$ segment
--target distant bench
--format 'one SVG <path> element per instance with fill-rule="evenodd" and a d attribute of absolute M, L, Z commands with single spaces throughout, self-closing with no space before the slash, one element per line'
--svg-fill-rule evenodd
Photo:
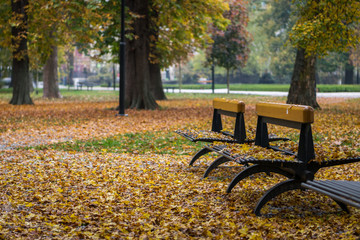
<path fill-rule="evenodd" d="M 166 92 L 169 92 L 169 90 L 172 90 L 173 94 L 175 91 L 173 91 L 177 88 L 176 87 L 172 87 L 168 86 L 170 87 L 164 87 L 166 90 Z"/>
<path fill-rule="evenodd" d="M 233 187 L 243 179 L 254 174 L 262 172 L 268 173 L 272 172 L 287 176 L 288 180 L 281 182 L 270 189 L 263 195 L 257 204 L 254 211 L 256 215 L 260 215 L 261 208 L 270 200 L 284 192 L 296 189 L 310 189 L 326 195 L 330 197 L 345 211 L 349 212 L 347 205 L 351 205 L 356 207 L 360 207 L 360 182 L 328 180 L 322 181 L 318 180 L 314 180 L 314 176 L 320 168 L 356 162 L 360 162 L 360 157 L 344 159 L 326 160 L 320 162 L 314 161 L 315 155 L 311 126 L 314 121 L 314 112 L 312 108 L 308 106 L 273 103 L 259 103 L 255 106 L 258 117 L 255 141 L 255 145 L 266 149 L 270 149 L 287 155 L 294 156 L 294 160 L 274 159 L 258 159 L 252 156 L 250 151 L 245 154 L 237 154 L 237 149 L 245 146 L 247 144 L 235 144 L 221 145 L 221 143 L 209 145 L 207 148 L 220 154 L 224 157 L 241 164 L 252 164 L 239 173 L 232 181 L 227 188 L 227 192 L 230 193 Z M 300 134 L 297 152 L 293 152 L 269 144 L 269 137 L 267 124 L 273 124 L 291 128 L 300 129 Z"/>
<path fill-rule="evenodd" d="M 93 90 L 93 88 L 95 85 L 95 84 L 91 82 L 86 81 L 84 82 L 78 82 L 76 86 L 77 90 L 82 90 L 82 87 L 85 86 L 86 86 L 88 91 L 91 90 Z"/>

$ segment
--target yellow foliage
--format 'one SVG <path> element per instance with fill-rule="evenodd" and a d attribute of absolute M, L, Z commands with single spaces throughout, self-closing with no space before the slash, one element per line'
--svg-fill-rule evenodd
<path fill-rule="evenodd" d="M 328 197 L 309 191 L 285 193 L 271 203 L 271 209 L 264 210 L 275 214 L 270 217 L 257 217 L 251 212 L 257 200 L 265 190 L 282 180 L 279 176 L 268 177 L 261 175 L 243 181 L 229 195 L 225 195 L 225 188 L 233 176 L 240 171 L 239 166 L 220 168 L 215 171 L 212 178 L 202 181 L 201 175 L 208 165 L 201 162 L 195 167 L 186 166 L 194 152 L 189 152 L 185 155 L 112 153 L 104 151 L 94 152 L 24 149 L 26 147 L 59 142 L 111 137 L 122 133 L 160 130 L 165 132 L 188 126 L 204 129 L 211 129 L 211 100 L 172 100 L 158 102 L 164 109 L 152 111 L 127 111 L 129 116 L 120 119 L 108 108 L 116 106 L 117 102 L 74 102 L 63 100 L 49 102 L 41 100 L 32 106 L 13 106 L 0 101 L 0 122 L 0 238 L 9 239 L 218 239 L 358 239 L 360 232 L 360 209 L 351 208 L 351 215 L 334 213 L 336 205 Z M 360 147 L 360 107 L 359 100 L 323 99 L 318 99 L 323 109 L 315 112 L 316 117 L 313 128 L 317 154 L 328 156 L 332 154 L 358 154 Z M 340 179 L 360 181 L 359 162 L 320 170 L 317 177 L 321 179 Z M 246 129 L 254 129 L 256 125 L 255 104 L 249 100 L 245 115 Z M 290 130 L 275 128 L 270 130 L 280 136 L 295 134 Z"/>

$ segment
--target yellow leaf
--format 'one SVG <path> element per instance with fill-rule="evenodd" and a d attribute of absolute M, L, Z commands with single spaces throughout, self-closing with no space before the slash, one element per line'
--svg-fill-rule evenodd
<path fill-rule="evenodd" d="M 31 203 L 28 203 L 24 206 L 28 207 L 32 207 L 33 205 L 33 203 L 29 202 Z"/>

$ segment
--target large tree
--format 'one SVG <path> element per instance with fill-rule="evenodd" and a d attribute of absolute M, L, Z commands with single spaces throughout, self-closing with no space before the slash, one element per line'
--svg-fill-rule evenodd
<path fill-rule="evenodd" d="M 319 106 L 316 100 L 316 78 L 315 80 L 316 72 L 316 56 L 313 55 L 307 56 L 305 50 L 301 48 L 297 50 L 293 74 L 289 91 L 288 96 L 287 103 L 299 104 L 304 105 L 308 105 L 318 109 Z"/>
<path fill-rule="evenodd" d="M 11 29 L 12 41 L 11 40 L 12 48 L 12 77 L 13 95 L 10 104 L 16 105 L 29 104 L 33 104 L 32 100 L 30 96 L 30 83 L 31 85 L 29 74 L 29 60 L 27 43 L 28 29 L 28 8 L 29 4 L 28 0 L 11 0 L 12 18 L 12 25 Z"/>
<path fill-rule="evenodd" d="M 126 42 L 126 92 L 126 106 L 138 109 L 152 109 L 157 108 L 157 104 L 150 90 L 150 71 L 148 61 L 149 53 L 150 49 L 149 40 L 150 33 L 149 28 L 149 0 L 127 0 L 127 5 L 132 13 L 141 17 L 135 17 L 131 26 L 133 36 L 130 40 L 129 37 Z"/>
<path fill-rule="evenodd" d="M 76 1 L 58 0 L 49 1 L 47 0 L 33 0 L 30 6 L 31 20 L 31 25 L 29 30 L 30 34 L 29 38 L 31 42 L 30 46 L 33 50 L 33 55 L 39 59 L 39 64 L 43 65 L 43 71 L 44 89 L 43 96 L 47 98 L 57 98 L 61 97 L 58 85 L 57 68 L 57 52 L 59 47 L 66 47 L 68 50 L 73 43 L 87 44 L 91 44 L 96 36 L 101 27 L 106 26 L 107 22 L 107 16 L 101 14 L 102 8 L 101 4 L 96 0 L 80 0 Z"/>
<path fill-rule="evenodd" d="M 199 47 L 204 47 L 210 40 L 207 31 L 211 22 L 215 22 L 215 26 L 225 26 L 226 22 L 222 15 L 227 8 L 227 4 L 224 4 L 222 0 L 201 0 L 197 1 L 187 0 L 180 1 L 170 0 L 148 0 L 143 2 L 133 1 L 126 1 L 128 12 L 127 19 L 126 72 L 126 91 L 127 107 L 140 108 L 155 108 L 157 105 L 154 99 L 159 97 L 157 93 L 163 94 L 162 90 L 160 74 L 160 69 L 178 62 Z M 112 15 L 112 23 L 102 32 L 101 41 L 97 41 L 96 47 L 100 50 L 102 54 L 112 53 L 116 60 L 119 49 L 119 44 L 118 40 L 120 35 L 119 16 L 120 8 L 119 1 L 109 1 L 103 0 L 102 3 L 107 14 Z M 140 60 L 140 55 L 134 56 L 140 52 L 146 54 Z M 148 28 L 145 28 L 138 24 L 142 24 Z M 142 69 L 141 72 L 136 72 Z"/>
<path fill-rule="evenodd" d="M 316 84 L 315 80 L 316 60 L 317 56 L 321 56 L 330 51 L 347 51 L 352 47 L 356 46 L 360 39 L 354 28 L 358 24 L 360 16 L 360 2 L 356 0 L 335 0 L 331 1 L 323 0 L 297 0 L 300 12 L 300 17 L 294 27 L 290 36 L 293 43 L 298 49 L 290 88 L 288 96 L 287 103 L 311 105 L 317 109 L 319 106 L 316 100 Z"/>
<path fill-rule="evenodd" d="M 47 59 L 43 69 L 43 97 L 48 98 L 60 98 L 62 97 L 59 90 L 58 81 L 58 76 L 57 72 L 58 66 L 58 56 L 57 58 L 58 51 L 57 46 L 52 46 L 52 50 L 49 57 Z"/>

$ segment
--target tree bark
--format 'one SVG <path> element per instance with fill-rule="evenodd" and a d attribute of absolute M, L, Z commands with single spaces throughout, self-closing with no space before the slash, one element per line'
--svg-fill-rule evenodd
<path fill-rule="evenodd" d="M 290 87 L 287 100 L 287 103 L 292 104 L 308 105 L 314 108 L 320 108 L 320 107 L 316 100 L 316 56 L 307 56 L 304 49 L 298 49 L 297 52 L 294 68 Z"/>
<path fill-rule="evenodd" d="M 43 71 L 43 97 L 46 98 L 60 98 L 62 97 L 60 93 L 58 84 L 57 63 L 57 48 L 56 46 L 52 46 L 52 51 L 44 66 Z"/>
<path fill-rule="evenodd" d="M 226 70 L 226 75 L 227 89 L 227 94 L 231 93 L 230 92 L 230 84 L 229 71 L 231 70 L 227 69 Z"/>
<path fill-rule="evenodd" d="M 159 18 L 159 10 L 156 8 L 152 8 L 150 12 L 150 19 L 152 20 L 150 23 L 150 34 L 152 38 L 151 37 L 150 44 L 150 52 L 153 58 L 149 58 L 150 80 L 150 84 L 151 90 L 156 100 L 165 100 L 166 96 L 164 92 L 162 83 L 161 79 L 161 75 L 160 58 L 158 50 L 156 48 L 156 43 L 158 40 L 159 31 L 159 27 L 156 20 L 160 19 Z M 150 0 L 149 2 L 150 4 L 154 4 L 154 0 Z"/>
<path fill-rule="evenodd" d="M 163 87 L 161 79 L 161 72 L 160 65 L 157 63 L 152 64 L 154 63 L 149 62 L 150 76 L 150 83 L 151 91 L 154 96 L 155 99 L 158 100 L 166 100 L 166 98 L 165 94 L 163 90 Z"/>
<path fill-rule="evenodd" d="M 179 87 L 179 93 L 181 93 L 182 87 L 182 75 L 181 62 L 179 62 L 179 73 L 178 77 Z"/>
<path fill-rule="evenodd" d="M 29 61 L 27 43 L 27 20 L 28 22 L 26 9 L 29 4 L 27 0 L 12 0 L 11 2 L 12 12 L 13 16 L 19 17 L 19 15 L 22 20 L 22 24 L 15 26 L 13 26 L 11 30 L 12 36 L 12 44 L 14 47 L 12 54 L 13 58 L 12 63 L 12 80 L 13 94 L 10 103 L 14 105 L 33 104 L 33 102 L 30 96 L 30 86 L 29 65 Z"/>
<path fill-rule="evenodd" d="M 350 56 L 350 53 L 346 53 L 347 57 L 347 60 L 345 64 L 345 79 L 344 84 L 353 84 L 354 74 L 354 66 Z"/>
<path fill-rule="evenodd" d="M 150 47 L 149 42 L 149 37 L 150 33 L 149 26 L 149 0 L 128 0 L 127 5 L 130 11 L 135 14 L 142 16 L 135 19 L 132 25 L 133 32 L 136 37 L 126 40 L 126 72 L 125 83 L 126 81 L 125 91 L 126 107 L 138 109 L 154 109 L 158 108 L 158 104 L 157 104 L 150 88 L 150 69 L 148 60 Z"/>
<path fill-rule="evenodd" d="M 73 80 L 74 64 L 74 52 L 71 50 L 70 49 L 67 53 L 68 63 L 68 77 L 67 81 L 68 87 L 69 88 L 71 87 L 69 86 L 73 84 Z"/>

